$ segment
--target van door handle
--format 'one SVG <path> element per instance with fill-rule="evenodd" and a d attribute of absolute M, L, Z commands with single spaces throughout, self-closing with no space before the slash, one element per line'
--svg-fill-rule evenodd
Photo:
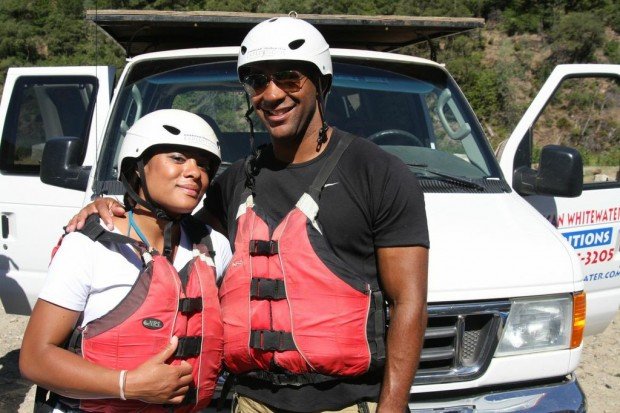
<path fill-rule="evenodd" d="M 1 220 L 2 234 L 2 238 L 4 239 L 8 238 L 9 232 L 9 223 L 8 216 L 4 215 L 2 215 Z"/>

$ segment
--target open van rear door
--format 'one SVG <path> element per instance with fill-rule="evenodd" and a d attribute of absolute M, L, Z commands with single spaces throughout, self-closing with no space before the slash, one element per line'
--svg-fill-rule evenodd
<path fill-rule="evenodd" d="M 620 65 L 583 65 L 558 65 L 542 88 L 506 143 L 499 160 L 507 181 L 533 206 L 559 230 L 575 250 L 582 263 L 587 300 L 586 334 L 596 334 L 603 331 L 612 320 L 620 304 L 620 151 L 620 133 L 617 122 L 620 109 Z M 536 194 L 522 194 L 518 170 L 525 168 L 537 174 L 540 149 L 547 144 L 556 144 L 573 147 L 579 151 L 583 160 L 583 190 L 579 196 L 564 197 Z"/>
<path fill-rule="evenodd" d="M 40 167 L 46 142 L 63 137 L 74 137 L 78 165 L 86 176 L 94 163 L 105 123 L 112 93 L 114 68 L 99 66 L 95 67 L 62 67 L 12 68 L 8 71 L 0 106 L 0 204 L 1 233 L 0 244 L 0 299 L 7 313 L 20 314 L 29 314 L 43 283 L 49 262 L 51 251 L 62 233 L 62 227 L 83 204 L 85 195 L 85 182 L 79 185 L 80 189 L 70 189 L 44 184 L 40 179 Z"/>

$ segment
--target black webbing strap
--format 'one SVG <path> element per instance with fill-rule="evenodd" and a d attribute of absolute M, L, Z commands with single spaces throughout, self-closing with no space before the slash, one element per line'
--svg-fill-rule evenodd
<path fill-rule="evenodd" d="M 249 252 L 251 256 L 270 256 L 275 255 L 279 252 L 278 242 L 271 240 L 249 240 Z"/>
<path fill-rule="evenodd" d="M 65 347 L 68 350 L 76 354 L 81 355 L 81 351 L 82 337 L 83 329 L 78 327 L 73 330 L 72 334 L 67 343 Z"/>
<path fill-rule="evenodd" d="M 325 161 L 321 169 L 310 186 L 309 191 L 309 195 L 317 202 L 318 202 L 322 189 L 329 177 L 336 167 L 342 155 L 354 138 L 353 135 L 347 134 L 343 134 L 332 152 Z"/>
<path fill-rule="evenodd" d="M 80 232 L 86 236 L 93 241 L 97 241 L 105 232 L 109 232 L 100 224 L 100 217 L 97 213 L 92 215 L 89 215 L 83 227 L 77 232 Z"/>
<path fill-rule="evenodd" d="M 143 242 L 136 240 L 124 235 L 108 231 L 100 224 L 99 215 L 93 214 L 88 217 L 83 228 L 77 231 L 96 242 L 108 242 L 118 244 L 130 244 L 142 252 L 149 250 Z"/>
<path fill-rule="evenodd" d="M 47 389 L 40 386 L 36 386 L 35 394 L 34 409 L 34 413 L 52 413 L 54 410 L 59 396 L 55 393 L 51 392 Z M 49 393 L 49 398 L 47 397 Z"/>
<path fill-rule="evenodd" d="M 188 261 L 180 271 L 178 271 L 178 275 L 181 282 L 181 284 L 184 290 L 187 286 L 189 279 L 189 274 L 193 261 Z"/>
<path fill-rule="evenodd" d="M 256 278 L 252 278 L 251 283 L 251 288 L 250 290 L 251 298 L 269 300 L 281 300 L 286 298 L 285 284 L 283 279 Z"/>
<path fill-rule="evenodd" d="M 379 361 L 385 359 L 386 353 L 384 337 L 384 333 L 386 325 L 384 314 L 384 307 L 385 303 L 383 294 L 380 290 L 372 292 L 372 298 L 374 305 L 374 337 L 371 339 L 374 341 L 376 349 L 376 357 Z"/>
<path fill-rule="evenodd" d="M 197 401 L 197 388 L 191 383 L 181 402 L 178 404 L 163 404 L 162 407 L 166 409 L 171 413 L 175 412 L 178 407 L 184 405 L 195 405 Z"/>
<path fill-rule="evenodd" d="M 192 384 L 189 385 L 189 388 L 180 404 L 183 405 L 189 405 L 196 404 L 197 400 L 197 388 Z"/>
<path fill-rule="evenodd" d="M 194 357 L 200 354 L 202 342 L 202 337 L 198 336 L 189 336 L 187 337 L 180 337 L 178 340 L 178 345 L 176 351 L 174 355 L 175 358 L 181 358 Z"/>
<path fill-rule="evenodd" d="M 228 395 L 230 391 L 233 387 L 236 381 L 236 375 L 230 373 L 224 372 L 223 375 L 225 378 L 224 382 L 221 388 L 220 394 L 216 406 L 216 411 L 221 411 L 224 407 Z M 232 409 L 233 412 L 237 410 Z"/>
<path fill-rule="evenodd" d="M 56 409 L 57 405 L 60 404 L 60 410 L 66 413 L 87 413 L 80 409 L 80 400 L 59 395 L 40 386 L 36 386 L 35 395 L 35 399 L 33 411 L 35 413 L 53 413 Z"/>
<path fill-rule="evenodd" d="M 192 313 L 200 312 L 203 308 L 202 301 L 202 297 L 194 297 L 192 298 L 183 298 L 179 300 L 179 304 L 178 311 L 185 314 Z"/>
<path fill-rule="evenodd" d="M 256 349 L 267 351 L 284 351 L 297 350 L 291 333 L 283 331 L 263 330 L 252 330 L 250 337 L 250 347 Z"/>
<path fill-rule="evenodd" d="M 200 244 L 205 246 L 208 251 L 210 256 L 213 258 L 215 257 L 215 253 L 212 242 L 209 229 L 203 222 L 192 216 L 185 216 L 181 222 L 181 224 L 192 244 Z"/>
<path fill-rule="evenodd" d="M 294 386 L 298 387 L 310 384 L 322 383 L 335 380 L 341 379 L 340 377 L 324 375 L 317 373 L 302 373 L 298 374 L 282 372 L 283 373 L 278 373 L 260 370 L 255 371 L 249 372 L 242 375 L 244 377 L 266 381 L 275 385 L 282 386 Z"/>

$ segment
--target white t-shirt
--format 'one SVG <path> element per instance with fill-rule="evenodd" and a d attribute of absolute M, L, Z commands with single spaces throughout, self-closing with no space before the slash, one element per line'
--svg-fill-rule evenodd
<path fill-rule="evenodd" d="M 84 313 L 82 326 L 104 315 L 114 308 L 129 292 L 136 280 L 142 268 L 142 260 L 129 244 L 121 244 L 94 242 L 80 232 L 74 232 L 65 236 L 49 267 L 47 277 L 39 298 L 62 307 Z M 214 260 L 218 279 L 222 274 L 233 256 L 227 238 L 213 229 L 210 234 L 215 254 Z M 181 270 L 192 257 L 192 245 L 186 233 L 182 229 L 180 241 L 173 264 L 177 271 Z"/>

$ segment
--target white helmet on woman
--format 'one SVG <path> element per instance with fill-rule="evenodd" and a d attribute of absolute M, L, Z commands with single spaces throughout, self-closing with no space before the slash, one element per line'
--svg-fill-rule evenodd
<path fill-rule="evenodd" d="M 152 112 L 137 120 L 127 132 L 120 149 L 118 161 L 118 179 L 122 182 L 126 190 L 125 203 L 130 199 L 156 214 L 158 218 L 170 221 L 164 232 L 164 256 L 171 252 L 171 241 L 170 230 L 172 225 L 179 221 L 180 217 L 173 217 L 156 202 L 151 197 L 145 181 L 136 177 L 144 175 L 144 161 L 143 156 L 148 149 L 163 145 L 170 145 L 197 149 L 208 153 L 211 159 L 208 173 L 210 178 L 214 176 L 221 161 L 219 143 L 213 130 L 209 124 L 199 116 L 189 112 L 173 109 L 166 109 Z M 138 175 L 130 168 L 129 160 L 134 160 Z M 142 199 L 138 193 L 138 187 L 142 188 L 145 199 Z M 130 205 L 130 209 L 134 207 Z"/>
<path fill-rule="evenodd" d="M 124 161 L 141 157 L 147 149 L 160 145 L 175 145 L 194 148 L 207 152 L 216 159 L 217 167 L 221 160 L 221 155 L 219 143 L 214 131 L 208 123 L 198 115 L 183 110 L 171 109 L 165 109 L 152 112 L 137 120 L 127 132 L 123 141 L 118 158 L 118 175 L 119 181 Z"/>
<path fill-rule="evenodd" d="M 322 75 L 331 77 L 333 73 L 329 46 L 321 33 L 313 26 L 304 20 L 293 17 L 275 17 L 260 23 L 250 30 L 242 42 L 237 64 L 238 73 L 241 79 L 240 70 L 243 66 L 257 62 L 286 60 L 307 62 L 313 64 Z"/>

